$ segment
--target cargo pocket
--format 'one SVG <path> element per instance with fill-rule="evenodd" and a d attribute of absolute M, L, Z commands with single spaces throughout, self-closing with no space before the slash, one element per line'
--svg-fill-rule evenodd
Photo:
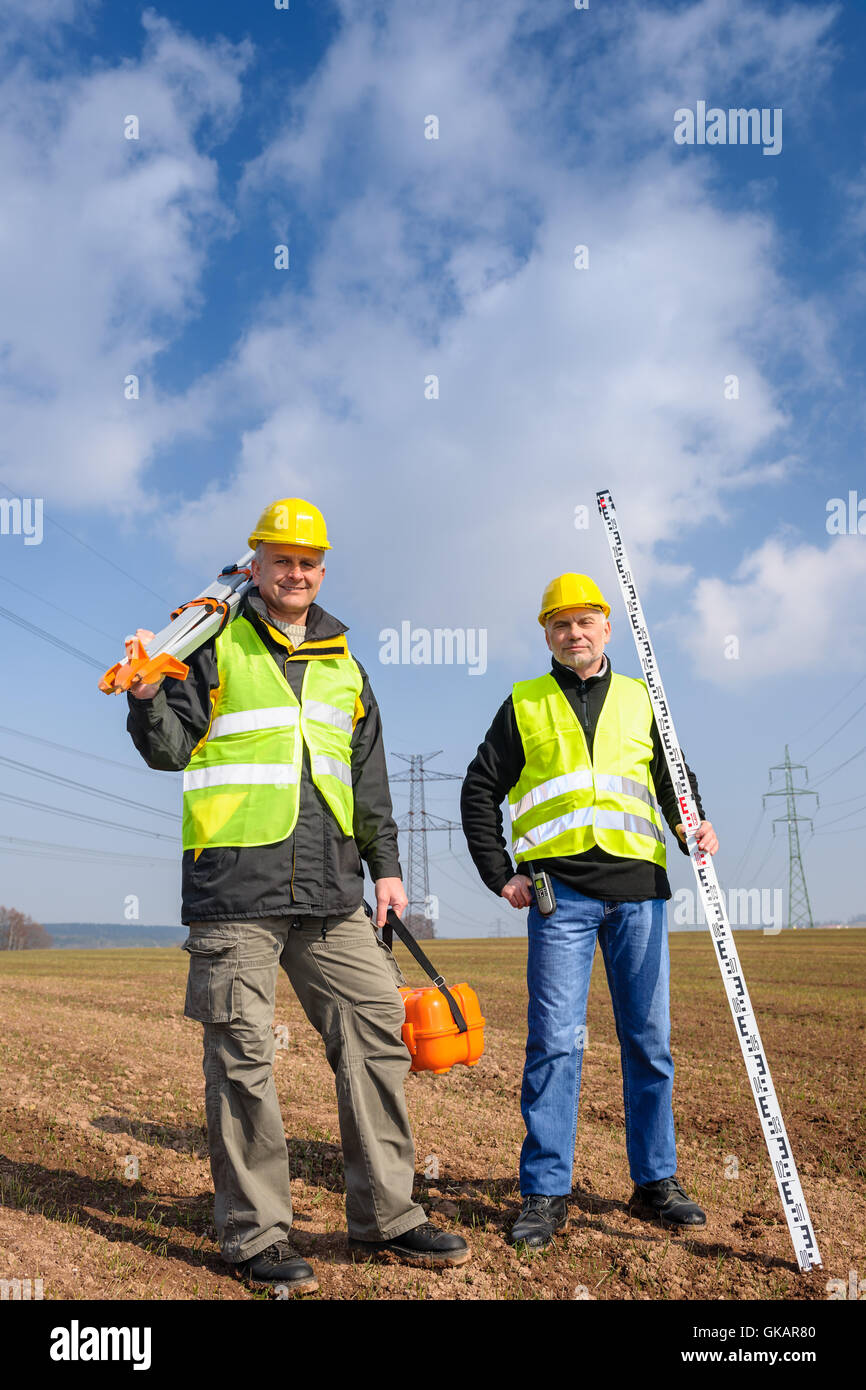
<path fill-rule="evenodd" d="M 388 947 L 378 936 L 375 936 L 376 945 L 384 952 L 388 959 L 390 969 L 395 982 L 399 986 L 406 986 L 406 982 L 399 965 L 391 950 Z"/>
<path fill-rule="evenodd" d="M 184 1012 L 184 1016 L 201 1022 L 220 1023 L 229 1022 L 237 1018 L 236 982 L 238 963 L 237 939 L 235 933 L 223 929 L 191 934 L 183 944 L 190 957 Z"/>

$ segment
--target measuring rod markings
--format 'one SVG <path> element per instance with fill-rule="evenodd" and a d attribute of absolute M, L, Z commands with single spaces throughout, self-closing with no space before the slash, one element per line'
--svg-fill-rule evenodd
<path fill-rule="evenodd" d="M 695 836 L 700 820 L 661 680 L 660 674 L 616 519 L 611 492 L 604 490 L 597 492 L 597 501 L 607 534 L 677 801 L 680 809 L 688 847 L 757 1109 L 799 1267 L 804 1272 L 822 1262 L 740 963 L 738 959 L 711 857 L 699 850 Z"/>

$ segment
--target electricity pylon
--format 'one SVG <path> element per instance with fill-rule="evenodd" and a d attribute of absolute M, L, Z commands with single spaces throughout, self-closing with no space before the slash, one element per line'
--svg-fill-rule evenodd
<path fill-rule="evenodd" d="M 793 930 L 798 926 L 814 926 L 802 860 L 798 824 L 799 820 L 808 820 L 812 825 L 812 819 L 806 816 L 800 817 L 796 810 L 796 797 L 800 795 L 814 795 L 818 807 L 820 801 L 817 793 L 808 789 L 798 789 L 793 786 L 793 769 L 802 769 L 808 781 L 808 773 L 805 764 L 791 764 L 788 745 L 785 745 L 785 763 L 770 768 L 770 778 L 772 783 L 772 771 L 779 770 L 785 772 L 785 790 L 770 791 L 764 795 L 764 805 L 768 796 L 785 796 L 787 800 L 787 815 L 773 819 L 773 835 L 777 821 L 788 823 L 789 849 L 789 890 L 788 907 L 789 925 Z"/>
<path fill-rule="evenodd" d="M 398 830 L 408 831 L 407 892 L 409 901 L 406 911 L 407 924 L 417 935 L 421 934 L 423 924 L 429 924 L 429 935 L 435 936 L 435 911 L 430 899 L 427 843 L 426 834 L 437 831 L 447 830 L 451 849 L 451 831 L 460 828 L 459 824 L 427 812 L 425 806 L 425 780 L 463 780 L 460 775 L 427 770 L 426 764 L 439 755 L 439 751 L 430 754 L 394 755 L 409 763 L 409 771 L 389 778 L 390 782 L 408 781 L 410 785 L 410 804 L 408 816 L 397 822 Z"/>

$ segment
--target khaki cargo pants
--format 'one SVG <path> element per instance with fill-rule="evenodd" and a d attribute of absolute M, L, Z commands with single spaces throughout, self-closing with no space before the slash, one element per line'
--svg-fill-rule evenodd
<path fill-rule="evenodd" d="M 203 1022 L 206 1115 L 215 1198 L 215 1226 L 223 1255 L 230 1263 L 248 1259 L 277 1240 L 286 1238 L 293 1221 L 286 1138 L 273 1075 L 275 990 L 278 965 L 282 966 L 309 1020 L 323 1038 L 327 1059 L 334 1073 L 345 1174 L 347 1226 L 350 1238 L 377 1240 L 393 1238 L 425 1222 L 427 1214 L 411 1199 L 415 1156 L 403 1089 L 411 1059 L 400 1034 L 405 1011 L 397 987 L 404 982 L 399 967 L 361 907 L 349 916 L 307 917 L 265 917 L 252 921 L 191 923 L 184 947 L 191 955 L 184 1015 Z"/>

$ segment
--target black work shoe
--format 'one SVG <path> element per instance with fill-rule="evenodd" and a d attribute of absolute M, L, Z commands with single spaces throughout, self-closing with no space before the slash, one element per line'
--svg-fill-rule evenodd
<path fill-rule="evenodd" d="M 670 1224 L 680 1226 L 702 1226 L 706 1224 L 706 1215 L 696 1202 L 690 1200 L 675 1176 L 642 1185 L 636 1185 L 629 1206 L 647 1208 L 660 1218 L 663 1224 Z"/>
<path fill-rule="evenodd" d="M 462 1265 L 471 1259 L 471 1252 L 466 1242 L 461 1236 L 443 1231 L 428 1220 L 391 1240 L 377 1241 L 365 1241 L 349 1238 L 349 1251 L 366 1256 L 392 1255 L 404 1262 L 427 1267 L 452 1266 Z"/>
<path fill-rule="evenodd" d="M 315 1292 L 319 1286 L 312 1267 L 301 1257 L 299 1252 L 287 1241 L 281 1239 L 247 1260 L 232 1264 L 231 1269 L 233 1276 L 253 1286 L 272 1286 L 284 1283 L 291 1292 L 304 1293 Z"/>
<path fill-rule="evenodd" d="M 514 1245 L 521 1241 L 531 1248 L 540 1248 L 547 1245 L 556 1231 L 566 1227 L 568 1219 L 567 1201 L 564 1196 L 548 1196 L 537 1194 L 531 1194 L 524 1197 L 521 1213 L 511 1230 L 509 1240 Z"/>

